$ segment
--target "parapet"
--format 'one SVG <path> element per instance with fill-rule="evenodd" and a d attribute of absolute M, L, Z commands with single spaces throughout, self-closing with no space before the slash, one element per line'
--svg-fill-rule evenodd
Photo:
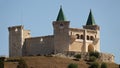
<path fill-rule="evenodd" d="M 23 29 L 25 27 L 22 25 L 17 25 L 19 26 L 14 26 L 8 27 L 9 32 L 11 30 L 9 29 L 14 29 L 19 28 Z"/>

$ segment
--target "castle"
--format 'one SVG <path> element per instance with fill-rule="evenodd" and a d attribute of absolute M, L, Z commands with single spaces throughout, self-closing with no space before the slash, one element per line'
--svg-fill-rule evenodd
<path fill-rule="evenodd" d="M 9 57 L 26 56 L 32 55 L 36 55 L 53 54 L 62 53 L 71 51 L 78 52 L 85 52 L 96 51 L 100 52 L 100 27 L 96 24 L 91 10 L 90 11 L 86 24 L 87 25 L 84 25 L 82 29 L 76 28 L 70 28 L 70 21 L 67 21 L 63 12 L 62 7 L 61 7 L 58 14 L 56 21 L 53 21 L 52 26 L 53 24 L 53 35 L 44 36 L 38 37 L 31 37 L 30 32 L 29 30 L 25 30 L 24 28 L 25 27 L 21 25 L 19 26 L 13 26 L 8 28 L 9 32 Z"/>
<path fill-rule="evenodd" d="M 39 55 L 43 55 L 60 54 L 70 54 L 70 55 L 74 53 L 80 53 L 83 59 L 88 59 L 89 57 L 89 56 L 88 52 L 95 51 L 100 52 L 100 27 L 96 24 L 91 10 L 90 11 L 86 24 L 87 25 L 84 25 L 82 29 L 78 28 L 70 28 L 70 21 L 67 21 L 63 12 L 62 8 L 61 6 L 56 20 L 57 21 L 53 21 L 52 26 L 53 24 L 53 35 L 44 36 L 36 37 L 31 37 L 30 32 L 30 30 L 25 30 L 23 25 L 8 27 L 9 33 L 9 57 L 15 57 L 26 56 Z M 100 53 L 100 57 L 99 60 L 105 62 L 114 62 L 114 55 L 106 53 Z"/>

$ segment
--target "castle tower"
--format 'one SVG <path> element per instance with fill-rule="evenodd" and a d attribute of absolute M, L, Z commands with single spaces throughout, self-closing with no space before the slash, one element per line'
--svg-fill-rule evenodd
<path fill-rule="evenodd" d="M 100 30 L 99 26 L 97 25 L 96 25 L 91 9 L 88 17 L 87 22 L 85 26 L 82 27 L 86 29 L 96 30 Z"/>
<path fill-rule="evenodd" d="M 53 22 L 54 34 L 54 52 L 57 53 L 62 53 L 69 50 L 69 21 L 66 21 L 66 19 L 62 9 L 62 8 L 61 6 L 56 20 L 56 21 Z"/>
<path fill-rule="evenodd" d="M 9 57 L 13 57 L 22 56 L 22 47 L 24 43 L 25 38 L 31 37 L 30 36 L 30 31 L 28 30 L 24 30 L 24 27 L 20 25 L 21 26 L 16 26 L 10 27 L 8 28 L 9 32 Z"/>
<path fill-rule="evenodd" d="M 84 43 L 85 48 L 85 52 L 93 51 L 97 51 L 100 52 L 100 27 L 97 25 L 96 24 L 94 18 L 92 14 L 92 13 L 91 9 L 90 11 L 86 25 L 83 26 L 83 27 L 85 30 L 85 39 L 83 43 Z M 92 44 L 91 42 L 92 40 Z"/>

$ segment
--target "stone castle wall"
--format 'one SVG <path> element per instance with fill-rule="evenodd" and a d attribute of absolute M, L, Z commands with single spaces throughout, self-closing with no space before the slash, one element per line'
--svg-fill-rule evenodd
<path fill-rule="evenodd" d="M 54 45 L 53 47 L 54 43 L 53 45 L 54 40 L 54 36 L 42 36 L 44 37 L 39 37 L 27 38 L 25 41 L 25 43 L 23 49 L 23 56 L 34 55 L 38 55 L 51 54 L 53 51 Z"/>
<path fill-rule="evenodd" d="M 83 50 L 83 41 L 81 40 L 82 41 L 77 40 L 79 41 L 74 41 L 73 43 L 69 45 L 69 51 L 82 52 Z"/>
<path fill-rule="evenodd" d="M 100 53 L 100 60 L 103 62 L 114 62 L 114 55 L 106 53 Z"/>
<path fill-rule="evenodd" d="M 23 34 L 22 39 L 22 43 L 23 41 L 22 45 L 23 45 L 26 38 L 30 38 L 31 37 L 30 30 L 24 30 L 23 28 L 23 32 L 22 36 Z"/>

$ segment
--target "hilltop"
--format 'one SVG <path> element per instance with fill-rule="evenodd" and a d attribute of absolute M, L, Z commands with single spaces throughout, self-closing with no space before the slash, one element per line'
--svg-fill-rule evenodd
<path fill-rule="evenodd" d="M 9 58 L 5 59 L 8 60 L 14 60 L 12 61 L 6 61 L 5 63 L 5 67 L 3 68 L 16 68 L 18 63 L 18 61 L 17 63 L 15 59 L 20 59 L 20 58 L 24 59 L 28 66 L 28 68 L 67 68 L 67 66 L 71 63 L 73 63 L 78 64 L 78 68 L 89 68 L 90 65 L 89 65 L 87 61 L 82 60 L 76 61 L 72 59 L 59 57 L 45 56 L 32 56 L 28 57 L 23 57 Z M 119 68 L 118 64 L 114 63 L 107 63 L 108 68 Z M 98 62 L 100 64 L 103 62 Z"/>

